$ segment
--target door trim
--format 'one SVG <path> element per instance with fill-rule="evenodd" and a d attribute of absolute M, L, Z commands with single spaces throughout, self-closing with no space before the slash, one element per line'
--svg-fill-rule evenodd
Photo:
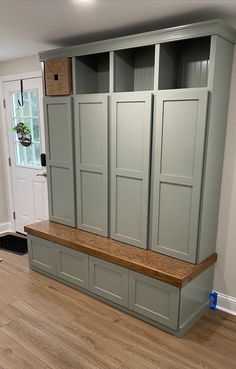
<path fill-rule="evenodd" d="M 0 127 L 3 133 L 2 147 L 3 153 L 3 166 L 6 179 L 8 203 L 9 217 L 10 231 L 15 233 L 15 221 L 13 217 L 14 206 L 13 197 L 13 185 L 11 173 L 11 170 L 8 164 L 8 159 L 10 156 L 10 151 L 8 139 L 6 110 L 3 104 L 3 99 L 5 98 L 4 93 L 4 83 L 16 81 L 21 79 L 25 79 L 42 78 L 42 71 L 37 71 L 33 72 L 27 73 L 8 75 L 0 77 L 0 114 L 1 118 Z"/>

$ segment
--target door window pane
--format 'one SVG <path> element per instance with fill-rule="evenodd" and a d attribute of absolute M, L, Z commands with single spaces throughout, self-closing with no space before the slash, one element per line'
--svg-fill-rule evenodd
<path fill-rule="evenodd" d="M 39 167 L 41 165 L 40 160 L 40 156 L 41 150 L 40 143 L 35 143 L 33 147 L 34 147 L 35 159 L 36 162 Z"/>
<path fill-rule="evenodd" d="M 37 140 L 37 143 L 40 139 L 40 135 L 39 122 L 38 118 L 33 118 L 33 129 L 32 133 L 33 135 L 33 139 L 36 143 Z"/>
<path fill-rule="evenodd" d="M 13 140 L 14 144 L 15 152 L 16 165 L 27 167 L 41 167 L 40 160 L 41 147 L 40 138 L 40 127 L 39 116 L 38 95 L 37 90 L 32 90 L 30 91 L 26 91 L 23 93 L 24 103 L 23 107 L 19 106 L 18 99 L 21 103 L 21 96 L 20 92 L 12 92 L 10 95 L 11 102 L 12 122 L 12 128 L 16 125 L 21 122 L 27 125 L 31 131 L 32 141 L 31 145 L 27 147 L 22 146 L 17 137 L 17 133 L 13 132 Z"/>
<path fill-rule="evenodd" d="M 31 105 L 32 115 L 37 117 L 39 116 L 38 105 L 38 96 L 36 91 L 32 91 L 31 96 L 30 94 L 31 101 Z"/>
<path fill-rule="evenodd" d="M 26 154 L 27 166 L 31 166 L 29 167 L 33 166 L 33 154 L 32 145 L 30 146 L 25 148 L 26 150 Z"/>
<path fill-rule="evenodd" d="M 16 144 L 16 148 L 18 151 L 19 164 L 22 165 L 24 165 L 25 161 L 24 148 L 21 144 L 17 142 Z"/>

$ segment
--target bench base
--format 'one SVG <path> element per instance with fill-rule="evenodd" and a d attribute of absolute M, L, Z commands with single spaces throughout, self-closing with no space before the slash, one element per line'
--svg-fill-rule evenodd
<path fill-rule="evenodd" d="M 211 266 L 182 287 L 178 287 L 158 280 L 117 265 L 89 255 L 28 234 L 29 260 L 31 269 L 65 284 L 131 315 L 178 337 L 182 337 L 200 318 L 209 309 L 209 294 L 211 290 L 213 277 L 213 266 Z"/>

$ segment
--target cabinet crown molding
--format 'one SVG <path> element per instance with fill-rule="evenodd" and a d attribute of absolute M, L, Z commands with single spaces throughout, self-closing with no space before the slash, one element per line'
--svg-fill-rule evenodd
<path fill-rule="evenodd" d="M 59 48 L 45 51 L 39 53 L 39 57 L 40 61 L 47 61 L 45 60 L 61 57 L 71 57 L 118 50 L 121 49 L 132 48 L 168 42 L 193 38 L 215 35 L 218 35 L 233 43 L 236 43 L 236 30 L 232 27 L 220 19 L 216 19 L 214 20 L 206 21 L 158 30 L 130 35 L 122 37 L 108 39 L 100 41 L 92 42 L 81 44 L 75 46 Z"/>

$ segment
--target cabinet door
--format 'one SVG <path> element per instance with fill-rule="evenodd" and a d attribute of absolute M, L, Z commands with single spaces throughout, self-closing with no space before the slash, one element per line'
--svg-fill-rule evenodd
<path fill-rule="evenodd" d="M 129 271 L 129 308 L 134 311 L 144 316 L 160 323 L 173 329 L 177 329 L 179 312 L 179 288 L 135 272 Z"/>
<path fill-rule="evenodd" d="M 128 270 L 124 268 L 109 262 L 89 256 L 89 287 L 90 291 L 106 299 L 116 303 L 123 306 L 128 306 Z"/>
<path fill-rule="evenodd" d="M 75 135 L 77 183 L 77 200 L 78 228 L 83 230 L 92 232 L 104 236 L 108 236 L 108 133 L 108 95 L 98 94 L 96 95 L 80 95 L 75 98 Z"/>
<path fill-rule="evenodd" d="M 135 93 L 117 93 L 112 96 L 111 127 L 111 238 L 143 248 L 147 248 L 148 202 L 149 204 L 149 173 L 150 151 L 151 120 L 152 116 L 152 93 Z"/>
<path fill-rule="evenodd" d="M 57 97 L 55 98 L 49 97 L 44 98 L 45 116 L 46 145 L 47 157 L 47 169 L 48 181 L 49 203 L 49 211 L 50 219 L 53 221 L 70 226 L 75 226 L 75 194 L 74 183 L 73 150 L 72 120 L 71 99 L 70 97 Z"/>
<path fill-rule="evenodd" d="M 30 235 L 27 236 L 28 243 L 29 261 L 30 265 L 51 274 L 56 275 L 56 250 L 57 246 L 54 244 L 46 240 L 41 239 Z"/>
<path fill-rule="evenodd" d="M 201 189 L 206 125 L 208 91 L 204 89 L 190 89 L 186 90 L 168 90 L 159 92 L 156 98 L 155 104 L 154 146 L 153 179 L 152 188 L 153 192 L 152 211 L 151 217 L 152 221 L 151 238 L 151 246 L 152 250 L 184 260 L 196 263 L 196 256 Z"/>
<path fill-rule="evenodd" d="M 58 246 L 57 251 L 57 273 L 58 277 L 76 285 L 86 288 L 88 287 L 88 255 L 80 252 L 76 250 L 73 250 L 69 248 L 61 246 Z"/>

